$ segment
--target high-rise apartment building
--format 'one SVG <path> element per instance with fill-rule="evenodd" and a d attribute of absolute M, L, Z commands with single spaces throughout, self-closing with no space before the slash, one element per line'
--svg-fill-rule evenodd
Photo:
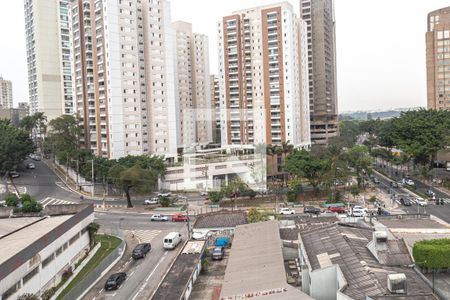
<path fill-rule="evenodd" d="M 168 2 L 161 0 L 144 1 L 136 0 L 75 0 L 71 6 L 71 29 L 74 67 L 73 82 L 76 109 L 84 128 L 82 140 L 86 148 L 93 150 L 99 156 L 117 158 L 129 155 L 138 155 L 148 153 L 163 155 L 169 159 L 177 155 L 177 133 L 174 79 L 175 71 L 175 35 L 170 22 L 170 8 Z"/>
<path fill-rule="evenodd" d="M 0 108 L 13 108 L 13 96 L 12 85 L 11 81 L 4 79 L 0 75 Z"/>
<path fill-rule="evenodd" d="M 178 144 L 179 148 L 188 148 L 195 145 L 205 145 L 213 141 L 211 124 L 212 120 L 211 111 L 211 103 L 209 65 L 208 39 L 205 35 L 192 33 L 192 24 L 186 22 L 178 21 L 172 24 L 176 34 L 176 63 L 177 67 L 176 78 L 176 83 L 178 111 Z"/>
<path fill-rule="evenodd" d="M 310 143 L 309 124 L 308 79 L 306 75 L 306 41 L 305 24 L 295 13 L 292 6 L 287 2 L 238 11 L 222 19 L 218 26 L 220 106 L 221 106 L 221 139 L 223 145 L 240 144 L 280 144 L 284 142 L 288 142 L 296 147 L 308 147 Z"/>
<path fill-rule="evenodd" d="M 311 117 L 311 139 L 313 143 L 322 144 L 327 144 L 329 139 L 338 135 L 338 117 L 337 94 L 336 65 L 335 17 L 334 12 L 333 0 L 300 0 L 300 16 L 306 22 L 308 61 L 310 109 Z"/>
<path fill-rule="evenodd" d="M 219 77 L 216 75 L 210 75 L 211 98 L 212 104 L 211 103 L 212 111 L 212 119 L 213 121 L 211 125 L 212 127 L 213 137 L 213 141 L 216 145 L 221 143 L 221 133 L 220 110 L 220 100 L 219 81 Z"/>
<path fill-rule="evenodd" d="M 450 109 L 450 7 L 446 7 L 429 13 L 427 21 L 426 46 L 427 80 L 427 105 L 429 109 Z"/>
<path fill-rule="evenodd" d="M 24 5 L 28 73 L 29 95 L 30 109 L 32 114 L 38 112 L 44 112 L 49 121 L 63 114 L 73 114 L 73 107 L 71 83 L 71 70 L 68 13 L 70 0 L 40 1 L 42 0 L 25 0 Z"/>

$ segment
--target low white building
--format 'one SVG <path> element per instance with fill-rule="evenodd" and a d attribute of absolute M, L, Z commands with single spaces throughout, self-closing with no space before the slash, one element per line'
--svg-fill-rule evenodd
<path fill-rule="evenodd" d="M 51 216 L 0 219 L 0 300 L 15 299 L 22 294 L 29 293 L 38 295 L 58 284 L 63 273 L 73 267 L 85 254 L 89 247 L 89 235 L 87 227 L 94 219 L 93 205 L 72 205 L 70 213 L 65 213 L 62 207 L 56 208 L 57 212 L 49 213 Z"/>

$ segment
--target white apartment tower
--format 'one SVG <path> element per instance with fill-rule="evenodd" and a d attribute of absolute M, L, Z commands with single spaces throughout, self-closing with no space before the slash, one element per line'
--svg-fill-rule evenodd
<path fill-rule="evenodd" d="M 309 106 L 306 55 L 306 39 L 305 24 L 295 14 L 292 6 L 287 2 L 238 11 L 229 16 L 224 17 L 218 25 L 219 69 L 222 145 L 237 144 L 280 144 L 287 141 L 295 147 L 309 147 L 310 143 L 309 124 Z"/>
<path fill-rule="evenodd" d="M 212 112 L 212 117 L 213 123 L 211 124 L 213 129 L 213 139 L 214 143 L 219 144 L 221 144 L 221 133 L 220 110 L 220 98 L 219 81 L 219 77 L 216 75 L 210 75 L 211 90 Z"/>
<path fill-rule="evenodd" d="M 0 75 L 0 108 L 13 108 L 13 96 L 12 85 L 11 81 L 4 79 Z"/>
<path fill-rule="evenodd" d="M 170 26 L 170 10 L 167 2 L 160 0 L 143 1 L 137 0 L 74 0 L 72 4 L 71 14 L 72 22 L 71 28 L 74 66 L 73 84 L 76 103 L 76 110 L 82 121 L 84 130 L 83 139 L 85 147 L 92 150 L 99 156 L 114 158 L 151 153 L 173 157 L 177 154 L 174 90 L 174 70 L 173 57 L 174 35 Z"/>
<path fill-rule="evenodd" d="M 69 36 L 68 9 L 70 0 L 25 0 L 24 3 L 27 58 L 29 91 L 30 113 L 44 112 L 49 120 L 58 117 L 63 114 L 73 114 L 73 107 L 71 81 L 70 49 Z"/>
<path fill-rule="evenodd" d="M 193 33 L 191 24 L 186 22 L 178 21 L 173 23 L 173 27 L 176 32 L 176 58 L 177 70 L 176 74 L 178 107 L 178 144 L 179 148 L 187 148 L 197 145 L 205 145 L 212 142 L 210 81 L 209 70 L 208 39 L 205 35 Z"/>

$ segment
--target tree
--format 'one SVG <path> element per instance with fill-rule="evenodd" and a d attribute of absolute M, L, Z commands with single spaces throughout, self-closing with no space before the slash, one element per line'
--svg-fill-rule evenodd
<path fill-rule="evenodd" d="M 433 269 L 446 269 L 450 268 L 450 239 L 433 239 L 431 240 L 424 240 L 416 242 L 413 247 L 413 255 L 414 259 L 419 266 Z"/>
<path fill-rule="evenodd" d="M 282 142 L 281 146 L 278 148 L 281 150 L 282 156 L 282 167 L 281 165 L 283 172 L 283 186 L 287 186 L 287 179 L 288 175 L 286 171 L 286 160 L 288 155 L 292 152 L 294 148 L 293 145 L 291 145 L 289 141 L 285 142 Z"/>
<path fill-rule="evenodd" d="M 292 175 L 298 178 L 306 178 L 313 187 L 317 191 L 319 186 L 322 182 L 324 170 L 326 169 L 327 161 L 321 158 L 317 157 L 313 157 L 311 153 L 305 150 L 300 150 L 296 149 L 287 157 L 286 164 L 286 170 Z"/>
<path fill-rule="evenodd" d="M 35 147 L 32 141 L 28 135 L 24 130 L 13 127 L 8 121 L 0 121 L 0 171 L 6 172 L 15 169 L 17 165 L 21 164 L 25 160 L 27 156 L 35 151 Z"/>
<path fill-rule="evenodd" d="M 358 187 L 362 187 L 361 186 L 364 182 L 363 171 L 367 172 L 371 172 L 372 159 L 369 154 L 368 148 L 363 145 L 356 145 L 346 151 L 346 157 L 348 162 L 350 166 L 354 168 L 357 178 Z"/>
<path fill-rule="evenodd" d="M 29 293 L 24 293 L 26 294 L 23 294 L 17 297 L 17 300 L 39 300 L 39 297 L 37 295 Z"/>
<path fill-rule="evenodd" d="M 19 198 L 14 194 L 10 193 L 5 199 L 5 202 L 8 207 L 17 207 L 17 206 L 19 203 Z"/>
<path fill-rule="evenodd" d="M 209 198 L 211 202 L 215 203 L 219 203 L 224 197 L 224 193 L 221 189 L 220 191 L 209 191 L 208 194 L 208 198 Z"/>
<path fill-rule="evenodd" d="M 87 226 L 89 236 L 90 244 L 91 248 L 92 248 L 95 242 L 95 235 L 98 231 L 100 227 L 101 226 L 97 223 L 93 222 Z"/>
<path fill-rule="evenodd" d="M 250 208 L 249 212 L 248 213 L 248 219 L 249 223 L 255 223 L 265 221 L 269 220 L 267 214 L 263 213 L 259 210 L 256 208 Z"/>
<path fill-rule="evenodd" d="M 159 203 L 160 201 L 161 206 L 164 207 L 169 207 L 170 205 L 170 199 L 167 197 L 161 197 Z"/>
<path fill-rule="evenodd" d="M 159 177 L 164 175 L 166 169 L 162 158 L 157 156 L 128 156 L 118 160 L 116 164 L 111 167 L 108 173 L 108 180 L 125 193 L 127 200 L 127 207 L 133 207 L 131 200 L 131 192 L 146 193 L 150 192 L 157 182 Z"/>

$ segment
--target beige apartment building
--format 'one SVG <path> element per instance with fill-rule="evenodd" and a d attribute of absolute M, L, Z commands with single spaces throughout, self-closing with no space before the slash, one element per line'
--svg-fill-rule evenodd
<path fill-rule="evenodd" d="M 450 109 L 450 7 L 446 7 L 429 13 L 427 20 L 426 47 L 427 81 L 427 107 L 430 109 Z"/>
<path fill-rule="evenodd" d="M 296 14 L 292 6 L 287 1 L 282 3 L 236 11 L 232 15 L 226 16 L 218 24 L 219 72 L 221 138 L 222 146 L 230 145 L 261 144 L 280 144 L 287 141 L 295 147 L 310 147 L 309 110 L 306 46 L 306 25 Z"/>
<path fill-rule="evenodd" d="M 220 98 L 219 81 L 219 77 L 216 75 L 210 75 L 211 98 L 212 104 L 211 103 L 212 109 L 212 117 L 213 123 L 212 121 L 213 142 L 216 144 L 221 144 L 221 140 L 220 105 Z"/>
<path fill-rule="evenodd" d="M 178 21 L 171 24 L 176 32 L 176 60 L 177 68 L 176 73 L 177 107 L 178 135 L 178 147 L 184 149 L 190 148 L 198 145 L 203 146 L 213 141 L 211 124 L 212 120 L 211 107 L 210 81 L 209 68 L 208 37 L 202 34 L 197 34 L 192 32 L 192 24 L 182 21 Z"/>
<path fill-rule="evenodd" d="M 337 91 L 336 65 L 335 17 L 333 0 L 300 0 L 300 16 L 306 23 L 308 58 L 309 90 L 309 95 L 311 119 L 311 139 L 313 143 L 320 144 L 327 144 L 329 139 L 338 135 L 338 114 Z"/>
<path fill-rule="evenodd" d="M 128 155 L 138 155 L 148 153 L 164 155 L 168 160 L 177 156 L 177 137 L 176 110 L 174 81 L 175 35 L 170 22 L 170 10 L 169 3 L 165 1 L 114 0 L 110 1 L 98 0 L 76 0 L 71 3 L 71 31 L 74 63 L 73 84 L 77 113 L 81 119 L 84 130 L 82 141 L 85 147 L 94 151 L 98 156 L 118 158 Z"/>
<path fill-rule="evenodd" d="M 13 94 L 12 85 L 11 81 L 4 79 L 0 75 L 0 108 L 6 109 L 7 108 L 13 108 Z"/>
<path fill-rule="evenodd" d="M 68 14 L 70 0 L 61 0 L 57 1 L 43 0 L 25 0 L 24 5 L 28 77 L 30 110 L 31 114 L 38 112 L 44 112 L 49 121 L 64 114 L 73 114 L 72 88 L 69 33 Z"/>

